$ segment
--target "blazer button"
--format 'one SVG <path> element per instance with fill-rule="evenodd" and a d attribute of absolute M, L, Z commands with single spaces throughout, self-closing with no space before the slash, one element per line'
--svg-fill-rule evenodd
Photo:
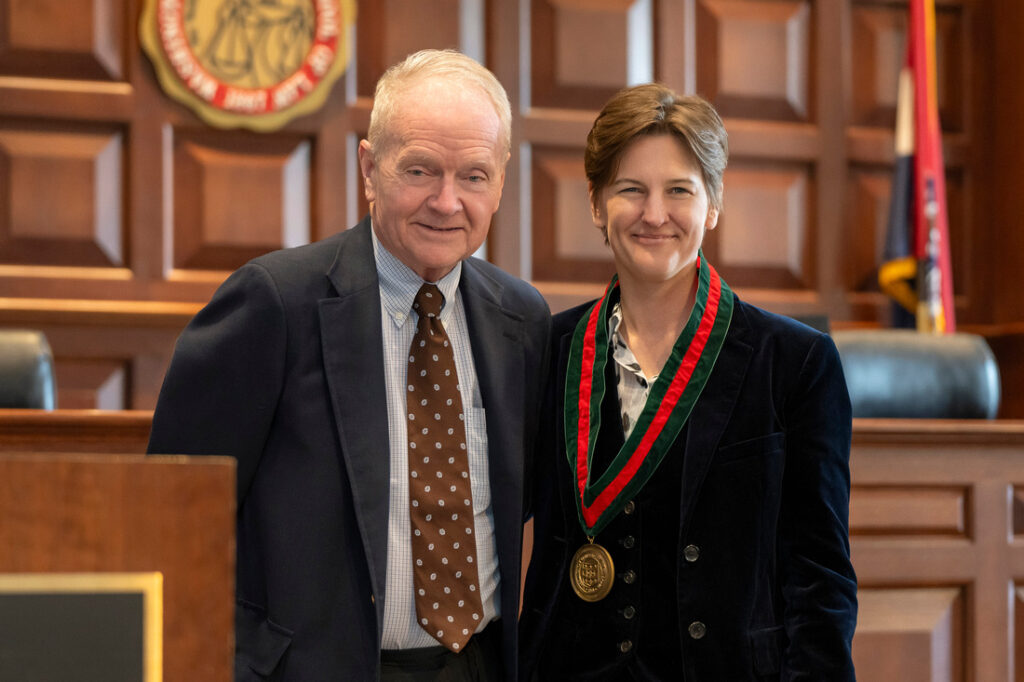
<path fill-rule="evenodd" d="M 689 544 L 684 548 L 683 553 L 685 560 L 690 563 L 694 563 L 699 559 L 700 553 L 699 547 L 693 544 Z"/>
<path fill-rule="evenodd" d="M 629 585 L 633 584 L 637 578 L 636 573 L 632 570 L 628 570 L 622 575 L 623 582 Z"/>
<path fill-rule="evenodd" d="M 693 621 L 688 627 L 688 632 L 691 638 L 699 640 L 705 636 L 706 632 L 706 628 L 705 624 L 699 621 Z"/>
<path fill-rule="evenodd" d="M 635 539 L 632 535 L 628 535 L 620 540 L 621 545 L 626 549 L 632 549 L 635 544 Z"/>
<path fill-rule="evenodd" d="M 635 504 L 633 500 L 629 500 L 623 508 L 623 513 L 627 515 L 631 515 L 635 510 Z"/>
<path fill-rule="evenodd" d="M 628 653 L 632 648 L 633 644 L 631 640 L 625 640 L 619 643 L 619 648 L 620 652 L 624 653 Z"/>
<path fill-rule="evenodd" d="M 623 608 L 622 614 L 625 619 L 630 620 L 634 617 L 636 613 L 636 609 L 631 605 Z"/>

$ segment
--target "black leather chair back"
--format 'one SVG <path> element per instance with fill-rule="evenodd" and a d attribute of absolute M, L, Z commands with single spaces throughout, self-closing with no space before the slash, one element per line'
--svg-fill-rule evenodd
<path fill-rule="evenodd" d="M 1001 390 L 999 373 L 995 358 L 985 339 L 975 334 L 960 333 L 941 335 L 920 333 L 915 330 L 842 330 L 831 333 L 840 353 L 853 407 L 853 417 L 932 418 L 996 418 Z"/>
<path fill-rule="evenodd" d="M 52 352 L 46 338 L 41 332 L 28 330 L 0 329 L 0 408 L 32 408 L 52 410 L 56 408 L 56 386 Z"/>

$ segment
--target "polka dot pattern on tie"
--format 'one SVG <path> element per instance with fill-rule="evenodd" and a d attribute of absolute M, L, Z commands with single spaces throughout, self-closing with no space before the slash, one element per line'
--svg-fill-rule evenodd
<path fill-rule="evenodd" d="M 474 554 L 473 529 L 473 513 L 450 513 L 451 508 L 472 510 L 472 500 L 465 440 L 464 417 L 452 349 L 439 316 L 445 299 L 437 286 L 425 283 L 416 296 L 413 309 L 418 315 L 417 330 L 410 348 L 407 376 L 408 390 L 409 482 L 415 600 L 418 620 L 424 629 L 450 650 L 457 652 L 464 647 L 475 630 L 483 612 L 477 584 L 478 576 Z M 425 451 L 439 455 L 424 457 L 415 453 Z"/>

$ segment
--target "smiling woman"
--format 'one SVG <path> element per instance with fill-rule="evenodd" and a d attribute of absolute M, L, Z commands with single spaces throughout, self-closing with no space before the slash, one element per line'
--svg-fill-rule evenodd
<path fill-rule="evenodd" d="M 850 646 L 856 617 L 856 585 L 848 544 L 850 405 L 837 350 L 827 335 L 742 302 L 699 250 L 706 232 L 716 227 L 722 204 L 722 176 L 727 160 L 727 136 L 720 117 L 706 101 L 652 84 L 622 90 L 606 104 L 589 135 L 585 159 L 593 219 L 611 248 L 617 272 L 603 298 L 554 316 L 551 363 L 534 471 L 535 544 L 526 584 L 521 624 L 524 673 L 527 679 L 742 681 L 793 679 L 853 680 Z"/>

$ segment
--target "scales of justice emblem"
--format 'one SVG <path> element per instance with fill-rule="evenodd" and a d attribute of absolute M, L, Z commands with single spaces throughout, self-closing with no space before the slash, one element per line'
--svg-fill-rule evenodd
<path fill-rule="evenodd" d="M 322 106 L 332 86 L 345 70 L 349 56 L 349 33 L 355 19 L 355 0 L 150 0 L 146 0 L 139 26 L 141 44 L 154 65 L 159 82 L 166 93 L 187 106 L 210 125 L 223 128 L 242 127 L 260 131 L 278 129 L 296 116 L 311 113 Z"/>

